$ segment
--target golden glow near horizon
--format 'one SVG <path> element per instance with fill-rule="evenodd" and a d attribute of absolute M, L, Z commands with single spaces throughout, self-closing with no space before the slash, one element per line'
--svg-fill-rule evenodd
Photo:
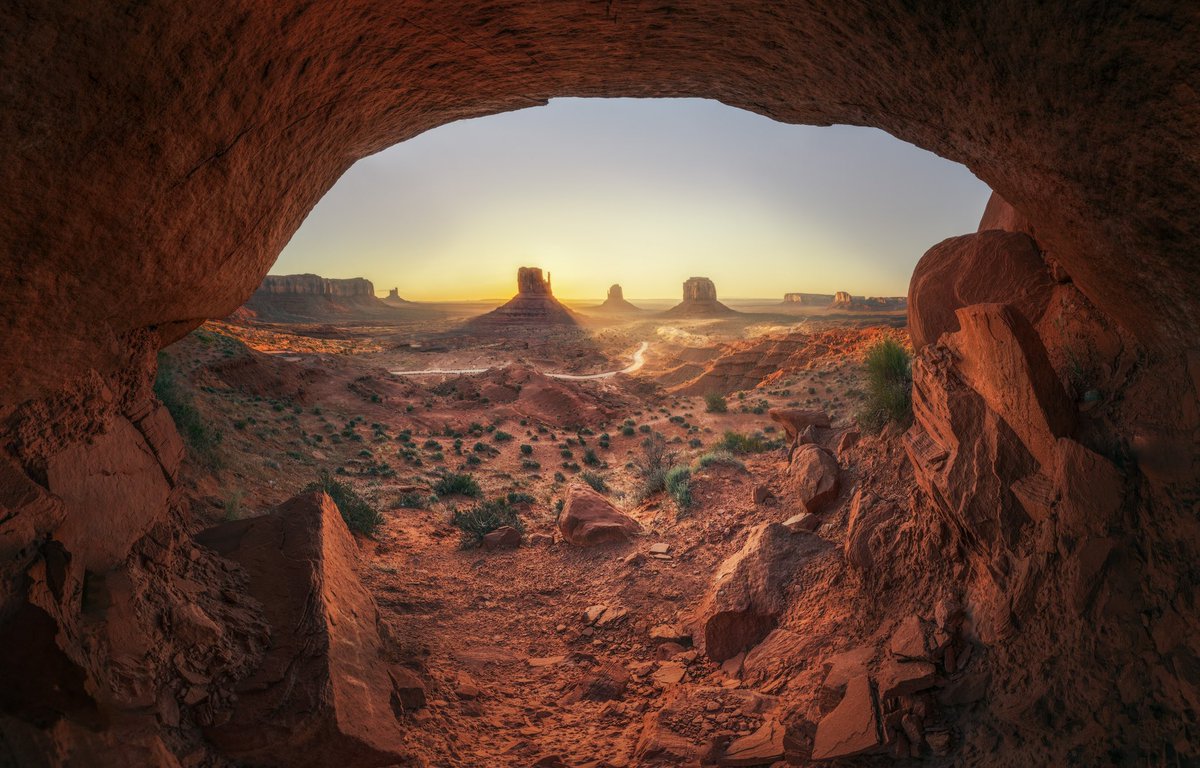
<path fill-rule="evenodd" d="M 431 131 L 357 163 L 314 209 L 271 270 L 273 274 L 312 272 L 329 277 L 367 277 L 381 294 L 396 286 L 402 297 L 420 301 L 502 299 L 514 294 L 517 267 L 534 265 L 552 274 L 555 295 L 568 300 L 602 299 L 612 283 L 622 284 L 626 298 L 675 298 L 688 276 L 712 277 L 722 298 L 774 298 L 791 291 L 827 293 L 845 289 L 856 295 L 904 295 L 915 261 L 935 242 L 975 229 L 989 191 L 965 169 L 870 128 L 790 126 L 706 100 L 564 99 L 543 107 L 457 123 Z"/>

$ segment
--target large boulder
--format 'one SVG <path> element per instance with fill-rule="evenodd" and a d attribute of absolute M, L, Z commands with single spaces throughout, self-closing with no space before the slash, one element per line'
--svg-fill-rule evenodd
<path fill-rule="evenodd" d="M 825 540 L 808 533 L 795 534 L 780 523 L 764 523 L 751 530 L 743 547 L 723 563 L 715 574 L 712 587 L 694 614 L 693 642 L 715 662 L 722 662 L 757 644 L 769 634 L 786 608 L 785 589 L 807 561 L 831 547 Z"/>
<path fill-rule="evenodd" d="M 882 747 L 882 736 L 876 694 L 870 680 L 865 676 L 859 676 L 850 680 L 842 700 L 818 725 L 811 754 L 812 760 L 833 760 L 880 751 Z"/>
<path fill-rule="evenodd" d="M 783 427 L 789 442 L 794 442 L 799 435 L 809 427 L 828 429 L 831 425 L 830 417 L 825 411 L 812 409 L 786 408 L 775 408 L 768 411 L 769 418 Z"/>
<path fill-rule="evenodd" d="M 993 229 L 943 240 L 927 251 L 914 269 L 908 292 L 908 326 L 915 352 L 935 341 L 943 334 L 959 330 L 956 310 L 973 304 L 995 302 L 1009 302 L 1030 321 L 1036 323 L 1046 311 L 1055 283 L 1036 242 L 1025 234 Z"/>
<path fill-rule="evenodd" d="M 1010 203 L 997 193 L 992 192 L 978 226 L 978 231 L 995 230 L 1001 230 L 1009 232 L 1024 233 L 1036 239 L 1036 235 L 1032 224 L 1027 217 L 1015 210 Z"/>
<path fill-rule="evenodd" d="M 558 527 L 565 541 L 576 546 L 591 546 L 628 540 L 641 531 L 641 526 L 634 520 L 620 511 L 606 498 L 586 485 L 576 484 L 569 487 L 563 510 L 558 520 Z"/>
<path fill-rule="evenodd" d="M 411 673 L 387 664 L 378 626 L 378 608 L 355 574 L 357 547 L 334 502 L 325 493 L 297 496 L 264 516 L 227 523 L 198 534 L 195 541 L 240 564 L 248 574 L 247 591 L 263 605 L 272 635 L 262 665 L 238 685 L 236 707 L 229 722 L 206 729 L 207 738 L 226 755 L 238 761 L 262 766 L 382 766 L 407 762 L 404 738 L 395 715 L 408 703 L 418 702 Z"/>
<path fill-rule="evenodd" d="M 815 444 L 808 443 L 796 448 L 787 471 L 785 485 L 809 513 L 815 514 L 820 512 L 836 499 L 840 490 L 840 470 L 836 459 L 827 451 Z"/>

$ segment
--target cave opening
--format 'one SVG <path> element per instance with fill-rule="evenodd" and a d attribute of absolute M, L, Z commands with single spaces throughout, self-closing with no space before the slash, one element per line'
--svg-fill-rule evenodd
<path fill-rule="evenodd" d="M 3 317 L 0 634 L 29 644 L 14 659 L 53 659 L 51 666 L 8 664 L 0 737 L 3 759 L 27 765 L 176 765 L 228 760 L 281 765 L 478 764 L 478 755 L 429 734 L 468 722 L 486 754 L 546 765 L 867 761 L 881 754 L 966 765 L 1189 764 L 1196 760 L 1196 562 L 1200 410 L 1195 202 L 1200 195 L 1194 101 L 1200 10 L 1189 4 L 1093 9 L 1041 3 L 947 7 L 929 2 L 668 5 L 510 2 L 418 7 L 412 3 L 228 5 L 198 13 L 153 0 L 117 16 L 72 2 L 0 13 L 10 71 L 1 170 L 10 197 L 0 211 Z M 356 160 L 447 123 L 570 97 L 708 97 L 789 123 L 869 125 L 965 166 L 995 190 L 978 229 L 926 250 L 910 280 L 906 318 L 912 344 L 912 424 L 851 438 L 804 407 L 784 407 L 764 440 L 784 442 L 773 455 L 745 433 L 706 466 L 664 466 L 661 510 L 720 497 L 765 517 L 744 539 L 695 513 L 674 522 L 704 530 L 687 552 L 657 540 L 617 561 L 551 542 L 536 545 L 598 573 L 612 592 L 597 603 L 574 581 L 537 599 L 573 616 L 539 654 L 497 647 L 485 621 L 455 650 L 456 674 L 388 611 L 433 623 L 446 618 L 424 578 L 441 577 L 478 616 L 520 628 L 524 619 L 408 545 L 438 530 L 418 512 L 373 547 L 388 562 L 367 570 L 343 515 L 358 508 L 336 471 L 270 513 L 202 530 L 191 500 L 236 514 L 242 502 L 212 477 L 192 483 L 181 463 L 203 432 L 205 403 L 172 382 L 242 392 L 227 433 L 278 438 L 299 421 L 311 443 L 345 442 L 357 467 L 376 466 L 381 445 L 398 454 L 486 456 L 511 442 L 570 464 L 600 451 L 601 434 L 518 432 L 467 423 L 461 437 L 377 429 L 368 414 L 395 392 L 414 421 L 432 410 L 391 370 L 337 387 L 358 412 L 334 422 L 297 400 L 338 378 L 203 331 L 182 343 L 204 348 L 203 366 L 157 367 L 159 349 L 242 306 L 316 202 Z M 648 578 L 660 612 L 678 609 L 693 584 L 717 624 L 754 647 L 717 662 L 691 630 L 629 609 L 622 588 Z M 527 400 L 573 417 L 590 409 L 562 393 L 574 385 L 532 369 L 483 393 L 451 386 L 439 399 L 498 408 Z M 569 504 L 582 535 L 623 538 L 633 532 L 586 482 Z M 680 401 L 616 424 L 634 445 L 648 419 L 678 433 L 716 415 Z M 782 505 L 828 497 L 833 466 L 853 479 L 818 519 L 773 520 Z M 749 396 L 724 403 L 729 420 L 769 415 Z M 444 494 L 474 508 L 470 479 L 445 477 Z M 529 573 L 498 573 L 495 595 L 533 585 Z M 654 647 L 632 664 L 611 664 L 607 648 Z M 345 340 L 312 333 L 311 353 L 345 352 Z M 724 300 L 700 278 L 684 289 L 697 302 Z M 502 517 L 526 500 L 508 496 L 478 514 Z M 680 328 L 664 342 L 686 348 L 690 330 Z M 552 693 L 543 680 L 571 673 Z"/>

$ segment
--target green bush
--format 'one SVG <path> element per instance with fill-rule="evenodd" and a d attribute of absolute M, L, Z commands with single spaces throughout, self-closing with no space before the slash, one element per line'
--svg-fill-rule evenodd
<path fill-rule="evenodd" d="M 589 471 L 585 471 L 580 473 L 579 477 L 596 491 L 600 493 L 607 493 L 609 489 L 603 476 Z"/>
<path fill-rule="evenodd" d="M 697 468 L 702 469 L 714 465 L 724 465 L 733 466 L 744 470 L 745 466 L 743 462 L 735 457 L 732 453 L 727 450 L 722 448 L 707 453 L 699 457 L 696 462 Z"/>
<path fill-rule="evenodd" d="M 437 480 L 433 487 L 434 491 L 438 496 L 459 495 L 471 497 L 478 497 L 481 492 L 480 487 L 472 475 L 464 473 L 451 473 L 443 476 Z"/>
<path fill-rule="evenodd" d="M 911 356 L 897 341 L 886 339 L 875 344 L 868 349 L 864 360 L 868 389 L 865 403 L 856 415 L 856 419 L 862 428 L 869 432 L 879 432 L 891 421 L 906 427 L 912 421 L 912 403 L 911 399 L 912 383 Z"/>
<path fill-rule="evenodd" d="M 689 508 L 692 502 L 690 490 L 690 470 L 684 466 L 675 466 L 666 472 L 664 479 L 665 490 L 675 502 L 680 513 Z"/>
<path fill-rule="evenodd" d="M 527 456 L 531 455 L 533 451 L 533 447 L 528 444 L 522 444 L 519 449 L 522 455 Z"/>
<path fill-rule="evenodd" d="M 601 464 L 601 462 L 594 450 L 588 447 L 585 451 L 583 459 L 584 464 L 591 466 L 597 466 Z"/>
<path fill-rule="evenodd" d="M 510 526 L 523 533 L 524 527 L 519 518 L 517 510 L 503 497 L 483 502 L 465 511 L 454 510 L 451 523 L 462 531 L 462 545 L 464 549 L 480 545 L 485 535 L 501 527 Z"/>
<path fill-rule="evenodd" d="M 726 431 L 722 439 L 717 446 L 718 450 L 722 449 L 729 453 L 736 454 L 751 454 L 762 453 L 780 447 L 778 442 L 769 440 L 760 434 L 747 435 L 731 431 Z"/>
<path fill-rule="evenodd" d="M 191 390 L 180 381 L 178 369 L 170 357 L 160 352 L 158 356 L 158 369 L 154 387 L 155 394 L 169 412 L 182 438 L 196 460 L 210 469 L 218 469 L 222 465 L 217 450 L 223 436 L 221 431 L 208 424 L 196 408 Z"/>
<path fill-rule="evenodd" d="M 667 470 L 676 462 L 677 454 L 669 449 L 665 438 L 659 434 L 646 438 L 641 442 L 642 454 L 631 462 L 640 482 L 638 492 L 639 498 L 646 498 L 664 489 Z"/>
<path fill-rule="evenodd" d="M 363 500 L 351 486 L 333 478 L 328 471 L 322 470 L 318 476 L 318 480 L 305 487 L 302 492 L 306 493 L 318 491 L 323 491 L 333 499 L 347 525 L 351 530 L 367 535 L 373 535 L 383 520 L 382 515 Z"/>

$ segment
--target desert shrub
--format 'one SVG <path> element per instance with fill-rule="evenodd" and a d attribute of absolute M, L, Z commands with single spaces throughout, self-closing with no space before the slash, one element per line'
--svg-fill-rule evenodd
<path fill-rule="evenodd" d="M 407 492 L 398 497 L 392 508 L 402 508 L 421 509 L 426 507 L 428 502 L 428 498 L 417 492 Z"/>
<path fill-rule="evenodd" d="M 583 471 L 579 476 L 582 480 L 599 493 L 607 493 L 609 489 L 603 476 L 589 471 Z"/>
<path fill-rule="evenodd" d="M 865 403 L 856 415 L 856 420 L 863 429 L 870 432 L 878 432 L 891 421 L 905 426 L 912 421 L 911 390 L 912 386 L 911 356 L 897 341 L 886 339 L 871 346 L 867 351 L 864 362 L 867 379 L 867 394 Z"/>
<path fill-rule="evenodd" d="M 521 463 L 522 468 L 528 470 L 537 470 L 541 468 L 541 464 L 534 460 L 527 459 L 523 459 Z"/>
<path fill-rule="evenodd" d="M 639 479 L 638 495 L 643 499 L 664 489 L 666 473 L 671 466 L 675 464 L 677 454 L 669 448 L 665 439 L 660 433 L 644 439 L 641 444 L 642 453 L 632 461 L 634 471 Z"/>
<path fill-rule="evenodd" d="M 664 479 L 664 485 L 668 494 L 675 502 L 678 510 L 682 512 L 690 507 L 692 500 L 690 489 L 690 470 L 685 466 L 675 466 L 666 472 Z"/>
<path fill-rule="evenodd" d="M 480 487 L 472 475 L 464 473 L 449 473 L 438 479 L 433 486 L 433 491 L 440 496 L 459 495 L 477 497 L 482 493 Z"/>
<path fill-rule="evenodd" d="M 536 498 L 530 494 L 525 492 L 509 491 L 506 497 L 509 504 L 513 505 L 524 504 L 532 504 L 536 503 Z"/>
<path fill-rule="evenodd" d="M 317 481 L 311 483 L 303 489 L 304 493 L 322 491 L 329 495 L 335 503 L 348 527 L 353 531 L 372 536 L 383 521 L 382 515 L 372 507 L 349 485 L 333 478 L 328 472 L 323 470 L 319 473 Z"/>
<path fill-rule="evenodd" d="M 511 434 L 503 431 L 497 431 L 493 433 L 492 438 L 495 442 L 505 442 L 510 441 L 514 438 Z"/>
<path fill-rule="evenodd" d="M 727 450 L 722 448 L 707 453 L 699 457 L 696 462 L 697 469 L 702 469 L 714 465 L 722 465 L 733 466 L 741 469 L 745 469 L 744 463 Z"/>
<path fill-rule="evenodd" d="M 750 435 L 743 434 L 732 431 L 726 431 L 722 439 L 717 445 L 717 449 L 724 449 L 727 453 L 738 454 L 751 454 L 762 453 L 779 447 L 778 442 L 769 440 L 762 435 L 757 433 Z"/>
<path fill-rule="evenodd" d="M 531 455 L 533 451 L 533 447 L 528 444 L 522 444 L 519 448 L 521 455 L 527 456 Z"/>
<path fill-rule="evenodd" d="M 584 464 L 590 466 L 597 466 L 601 464 L 601 462 L 594 450 L 589 448 L 584 451 L 583 462 Z"/>
<path fill-rule="evenodd" d="M 158 356 L 158 369 L 154 387 L 155 394 L 169 412 L 182 438 L 196 460 L 211 469 L 220 468 L 221 462 L 217 450 L 223 436 L 221 431 L 207 423 L 196 407 L 191 390 L 180 381 L 179 371 L 170 357 L 160 352 Z"/>
<path fill-rule="evenodd" d="M 624 426 L 621 431 L 621 434 L 626 437 L 633 436 L 637 433 L 633 426 Z"/>
<path fill-rule="evenodd" d="M 462 545 L 464 549 L 480 545 L 485 535 L 501 527 L 510 526 L 523 532 L 524 527 L 519 518 L 518 511 L 503 497 L 482 502 L 464 511 L 454 510 L 450 523 L 462 531 Z"/>

